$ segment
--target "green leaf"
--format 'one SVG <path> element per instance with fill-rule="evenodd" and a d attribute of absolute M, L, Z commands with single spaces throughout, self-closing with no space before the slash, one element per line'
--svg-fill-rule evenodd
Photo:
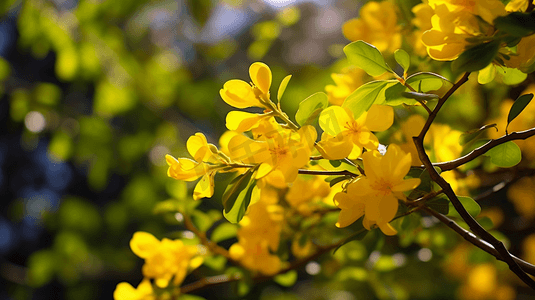
<path fill-rule="evenodd" d="M 345 46 L 343 50 L 346 55 L 351 63 L 362 69 L 371 76 L 379 76 L 387 72 L 393 72 L 390 68 L 385 62 L 384 58 L 379 50 L 374 46 L 363 41 L 355 41 Z"/>
<path fill-rule="evenodd" d="M 438 74 L 430 72 L 418 72 L 406 78 L 406 84 L 409 84 L 415 91 L 426 93 L 430 91 L 434 91 L 439 89 L 446 83 L 452 84 L 448 79 Z"/>
<path fill-rule="evenodd" d="M 515 37 L 524 37 L 535 33 L 535 12 L 528 13 L 514 12 L 504 16 L 498 17 L 494 20 L 494 24 L 495 28 L 508 34 Z"/>
<path fill-rule="evenodd" d="M 374 104 L 379 97 L 382 92 L 388 87 L 395 84 L 390 81 L 373 81 L 363 85 L 358 88 L 346 98 L 342 106 L 350 109 L 353 113 L 355 119 L 358 119 L 364 112 L 368 111 L 372 104 Z"/>
<path fill-rule="evenodd" d="M 491 82 L 494 80 L 496 73 L 496 66 L 493 64 L 489 64 L 489 65 L 478 72 L 478 83 L 483 85 Z"/>
<path fill-rule="evenodd" d="M 501 40 L 494 40 L 489 42 L 480 44 L 470 48 L 463 52 L 451 65 L 453 72 L 457 73 L 468 72 L 472 72 L 477 71 L 483 69 L 492 62 L 497 54 L 501 44 Z"/>
<path fill-rule="evenodd" d="M 223 206 L 226 212 L 229 212 L 234 205 L 236 198 L 241 191 L 246 187 L 251 179 L 253 174 L 253 170 L 249 170 L 244 173 L 238 176 L 231 181 L 227 187 L 222 197 Z"/>
<path fill-rule="evenodd" d="M 410 105 L 414 105 L 418 103 L 416 100 L 407 98 L 401 95 L 407 90 L 407 88 L 399 82 L 385 89 L 385 102 L 382 104 L 392 106 L 397 106 L 403 104 Z"/>
<path fill-rule="evenodd" d="M 471 216 L 475 218 L 481 212 L 481 208 L 479 204 L 476 201 L 469 197 L 465 197 L 461 196 L 458 198 L 461 203 L 466 210 Z M 448 216 L 454 217 L 461 218 L 461 217 L 450 201 L 449 205 L 449 209 Z"/>
<path fill-rule="evenodd" d="M 531 101 L 533 98 L 533 94 L 528 94 L 522 95 L 516 99 L 511 108 L 508 115 L 507 122 L 506 131 L 507 133 L 507 128 L 510 123 L 511 122 L 520 114 Z"/>
<path fill-rule="evenodd" d="M 512 141 L 510 141 L 499 145 L 487 151 L 485 155 L 490 156 L 490 161 L 494 164 L 500 167 L 504 168 L 513 167 L 521 161 L 521 151 L 517 144 Z"/>
<path fill-rule="evenodd" d="M 283 274 L 280 274 L 274 277 L 274 281 L 281 285 L 282 286 L 286 287 L 290 287 L 294 285 L 297 280 L 298 276 L 297 271 L 295 270 L 291 270 Z"/>
<path fill-rule="evenodd" d="M 322 110 L 328 106 L 328 98 L 326 94 L 322 92 L 318 92 L 310 96 L 304 100 L 300 102 L 298 111 L 295 116 L 297 123 L 302 126 L 312 124 L 316 121 L 320 114 Z"/>
<path fill-rule="evenodd" d="M 338 183 L 343 181 L 351 179 L 352 177 L 348 175 L 343 175 L 345 176 L 337 176 L 329 181 L 328 180 L 330 187 L 332 187 Z M 324 179 L 327 180 L 327 179 L 328 178 Z"/>
<path fill-rule="evenodd" d="M 410 66 L 410 57 L 408 53 L 402 49 L 397 49 L 394 53 L 394 57 L 397 63 L 403 68 L 405 73 L 407 72 Z"/>
<path fill-rule="evenodd" d="M 477 220 L 480 225 L 486 230 L 490 230 L 495 226 L 490 218 L 485 216 Z"/>
<path fill-rule="evenodd" d="M 462 147 L 463 146 L 475 140 L 483 131 L 487 129 L 492 128 L 496 129 L 496 131 L 498 131 L 497 126 L 496 124 L 489 124 L 481 127 L 480 128 L 471 130 L 464 133 L 459 137 L 459 143 Z"/>
<path fill-rule="evenodd" d="M 214 230 L 210 237 L 211 240 L 216 243 L 232 238 L 233 238 L 237 235 L 237 231 L 238 229 L 235 225 L 228 223 L 223 223 L 214 229 Z"/>
<path fill-rule="evenodd" d="M 247 186 L 242 190 L 240 190 L 234 202 L 234 204 L 227 212 L 227 206 L 223 212 L 225 218 L 231 223 L 235 224 L 239 222 L 243 217 L 249 205 L 251 200 L 251 196 L 256 183 L 254 179 L 249 181 Z"/>
<path fill-rule="evenodd" d="M 449 213 L 449 209 L 450 203 L 449 199 L 445 196 L 440 196 L 432 199 L 431 199 L 425 203 L 430 208 L 440 213 L 445 215 Z"/>
<path fill-rule="evenodd" d="M 282 97 L 289 82 L 292 76 L 293 75 L 287 75 L 281 82 L 278 91 L 277 95 L 277 99 L 280 103 L 280 100 Z"/>
<path fill-rule="evenodd" d="M 518 84 L 522 82 L 527 78 L 527 74 L 518 69 L 514 68 L 509 68 L 500 66 L 496 66 L 496 73 L 500 75 L 501 75 L 501 79 L 504 84 L 509 85 L 514 85 Z"/>

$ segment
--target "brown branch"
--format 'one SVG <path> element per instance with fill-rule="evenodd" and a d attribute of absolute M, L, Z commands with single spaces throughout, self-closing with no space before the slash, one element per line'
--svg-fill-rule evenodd
<path fill-rule="evenodd" d="M 428 213 L 432 215 L 459 234 L 466 240 L 484 251 L 492 255 L 497 259 L 501 261 L 505 261 L 500 254 L 492 245 L 485 241 L 478 238 L 470 232 L 459 226 L 456 222 L 449 218 L 426 206 L 422 208 Z M 524 271 L 534 276 L 535 276 L 535 266 L 513 255 L 510 255 L 516 263 L 521 266 Z"/>
<path fill-rule="evenodd" d="M 439 163 L 434 163 L 433 166 L 438 167 L 443 171 L 446 171 L 454 169 L 484 154 L 488 151 L 494 147 L 509 141 L 516 140 L 524 140 L 530 137 L 535 136 L 535 128 L 533 128 L 528 130 L 517 132 L 512 133 L 490 141 L 480 147 L 476 148 L 466 155 L 457 159 L 451 161 Z"/>
<path fill-rule="evenodd" d="M 345 175 L 355 177 L 359 176 L 359 174 L 356 174 L 347 170 L 342 170 L 338 171 L 332 170 L 313 170 L 303 169 L 299 169 L 299 174 L 318 175 Z"/>
<path fill-rule="evenodd" d="M 455 194 L 448 182 L 442 178 L 438 172 L 434 168 L 425 150 L 423 143 L 426 134 L 441 108 L 451 95 L 463 84 L 468 80 L 469 73 L 465 73 L 461 79 L 457 82 L 452 87 L 443 97 L 439 99 L 438 104 L 428 118 L 418 137 L 412 137 L 421 160 L 428 171 L 432 180 L 436 182 L 440 186 L 462 218 L 466 222 L 470 229 L 485 241 L 491 244 L 498 252 L 500 256 L 508 265 L 511 270 L 525 283 L 533 289 L 535 289 L 535 281 L 519 266 L 505 247 L 503 243 L 497 239 L 484 229 L 466 210 Z"/>

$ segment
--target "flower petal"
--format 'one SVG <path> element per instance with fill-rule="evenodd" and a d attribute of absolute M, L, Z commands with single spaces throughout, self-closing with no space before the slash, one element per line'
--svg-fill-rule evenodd
<path fill-rule="evenodd" d="M 240 111 L 232 111 L 227 114 L 226 119 L 226 127 L 230 130 L 234 130 L 239 132 L 243 132 L 248 131 L 257 126 L 262 119 L 266 117 L 265 115 L 251 113 Z"/>
<path fill-rule="evenodd" d="M 153 252 L 155 248 L 159 245 L 160 241 L 150 233 L 140 231 L 135 233 L 130 241 L 130 247 L 132 250 L 138 257 L 143 258 L 149 257 Z"/>
<path fill-rule="evenodd" d="M 255 62 L 250 66 L 249 71 L 250 76 L 253 83 L 257 87 L 265 94 L 269 94 L 269 90 L 271 85 L 272 79 L 272 74 L 270 68 L 265 64 L 261 62 Z"/>
<path fill-rule="evenodd" d="M 331 160 L 342 159 L 346 157 L 350 154 L 353 149 L 353 144 L 349 138 L 345 134 L 341 133 L 333 137 L 328 135 L 324 133 L 321 141 L 317 143 L 318 149 L 323 157 Z"/>
<path fill-rule="evenodd" d="M 397 231 L 388 223 L 379 223 L 377 224 L 380 229 L 385 235 L 392 236 L 397 234 Z"/>
<path fill-rule="evenodd" d="M 220 91 L 220 95 L 225 102 L 230 105 L 237 108 L 258 107 L 264 107 L 260 103 L 256 98 L 254 94 L 253 88 L 246 82 L 242 80 L 234 79 L 226 82 L 223 87 Z"/>
<path fill-rule="evenodd" d="M 402 192 L 411 190 L 416 188 L 421 182 L 422 181 L 418 178 L 409 178 L 411 179 L 406 179 L 392 187 L 392 191 L 397 192 Z"/>
<path fill-rule="evenodd" d="M 319 119 L 319 123 L 320 127 L 324 130 L 324 132 L 332 136 L 334 136 L 340 133 L 345 130 L 344 126 L 351 123 L 355 120 L 348 113 L 344 108 L 337 106 L 330 106 L 323 110 L 320 115 Z"/>
<path fill-rule="evenodd" d="M 394 119 L 394 112 L 392 106 L 383 105 L 379 105 L 373 104 L 370 108 L 367 113 L 365 122 L 365 126 L 371 131 L 379 132 L 386 130 L 392 126 Z"/>
<path fill-rule="evenodd" d="M 210 198 L 213 196 L 214 190 L 214 178 L 215 172 L 211 172 L 209 173 L 204 175 L 201 179 L 196 185 L 193 194 L 193 198 L 194 200 L 198 200 L 202 198 Z"/>

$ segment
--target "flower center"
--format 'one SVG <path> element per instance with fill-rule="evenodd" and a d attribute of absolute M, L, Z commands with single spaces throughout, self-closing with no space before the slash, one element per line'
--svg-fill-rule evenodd
<path fill-rule="evenodd" d="M 345 123 L 344 127 L 348 132 L 349 130 L 349 134 L 355 134 L 360 132 L 362 128 L 361 127 L 356 121 L 348 121 L 350 122 L 346 122 L 346 125 Z"/>
<path fill-rule="evenodd" d="M 379 194 L 386 195 L 391 193 L 392 191 L 392 183 L 382 178 L 381 178 L 379 179 L 378 179 L 370 185 L 372 189 L 376 190 Z"/>
<path fill-rule="evenodd" d="M 288 149 L 280 146 L 277 146 L 269 150 L 271 153 L 274 158 L 275 156 L 276 161 L 278 161 L 288 153 Z"/>

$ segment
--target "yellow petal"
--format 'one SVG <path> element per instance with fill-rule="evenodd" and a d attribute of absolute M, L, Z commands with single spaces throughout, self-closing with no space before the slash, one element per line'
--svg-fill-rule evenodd
<path fill-rule="evenodd" d="M 390 222 L 395 216 L 397 212 L 399 204 L 398 199 L 392 194 L 388 194 L 379 199 L 378 203 L 379 215 L 378 220 L 377 218 L 378 223 L 383 222 Z"/>
<path fill-rule="evenodd" d="M 346 227 L 358 220 L 363 214 L 363 209 L 354 209 L 348 210 L 350 209 L 342 209 L 340 212 L 338 220 L 335 225 L 336 227 L 341 228 Z"/>
<path fill-rule="evenodd" d="M 236 135 L 230 140 L 228 145 L 231 158 L 235 160 L 242 161 L 246 163 L 257 164 L 271 160 L 271 155 L 269 151 L 268 145 L 266 142 L 253 140 L 243 135 Z"/>
<path fill-rule="evenodd" d="M 402 182 L 392 187 L 392 191 L 398 192 L 402 192 L 411 190 L 417 188 L 421 181 L 419 178 L 411 178 L 409 179 L 403 180 Z"/>
<path fill-rule="evenodd" d="M 202 198 L 210 198 L 213 196 L 214 190 L 214 178 L 215 172 L 211 172 L 209 173 L 204 175 L 201 179 L 196 185 L 193 194 L 193 198 L 194 200 L 198 200 Z"/>
<path fill-rule="evenodd" d="M 274 166 L 268 163 L 262 163 L 258 169 L 255 176 L 255 179 L 259 179 L 262 178 L 270 173 L 274 168 Z"/>
<path fill-rule="evenodd" d="M 346 138 L 349 137 L 342 133 L 337 135 L 333 137 L 328 135 L 324 133 L 322 136 L 322 140 L 317 144 L 319 150 L 323 157 L 331 160 L 342 159 L 346 157 L 350 154 L 353 149 L 353 144 L 350 139 Z"/>
<path fill-rule="evenodd" d="M 319 118 L 319 124 L 323 131 L 329 135 L 334 136 L 344 131 L 347 124 L 351 124 L 354 120 L 352 116 L 343 108 L 338 106 L 330 106 L 322 111 Z"/>
<path fill-rule="evenodd" d="M 190 136 L 186 144 L 188 151 L 194 158 L 196 162 L 209 161 L 214 162 L 218 160 L 213 157 L 217 152 L 213 153 L 208 143 L 206 138 L 203 133 L 197 133 L 193 136 Z M 212 145 L 212 147 L 216 147 Z"/>
<path fill-rule="evenodd" d="M 272 80 L 272 74 L 270 68 L 265 64 L 261 62 L 255 62 L 250 66 L 249 71 L 251 79 L 255 86 L 259 88 L 264 94 L 268 95 Z"/>
<path fill-rule="evenodd" d="M 234 130 L 239 132 L 243 132 L 251 130 L 254 127 L 258 126 L 258 124 L 262 119 L 266 117 L 265 115 L 261 115 L 257 114 L 240 111 L 232 111 L 227 114 L 226 119 L 226 127 L 230 130 Z"/>
<path fill-rule="evenodd" d="M 312 126 L 308 125 L 304 125 L 306 126 L 301 127 L 298 132 L 302 143 L 308 146 L 309 149 L 312 149 L 317 138 L 317 134 L 316 129 Z"/>
<path fill-rule="evenodd" d="M 264 107 L 260 103 L 256 98 L 254 94 L 253 88 L 246 82 L 241 80 L 234 79 L 226 82 L 223 87 L 220 91 L 220 95 L 225 102 L 230 105 L 237 108 L 258 107 Z"/>
<path fill-rule="evenodd" d="M 167 154 L 166 159 L 169 165 L 168 172 L 168 176 L 178 180 L 193 181 L 204 175 L 208 171 L 208 167 L 203 163 L 198 163 L 190 159 L 185 158 L 181 158 L 175 159 L 171 156 Z"/>
<path fill-rule="evenodd" d="M 366 117 L 365 126 L 371 131 L 379 132 L 386 130 L 392 126 L 394 119 L 394 114 L 392 106 L 382 105 L 378 105 L 374 104 L 368 111 Z"/>
<path fill-rule="evenodd" d="M 151 234 L 146 232 L 140 232 L 135 232 L 130 242 L 130 247 L 137 256 L 141 258 L 145 258 L 151 255 L 158 246 L 160 241 Z"/>
<path fill-rule="evenodd" d="M 397 234 L 397 231 L 388 223 L 379 223 L 377 224 L 380 229 L 385 235 L 392 236 Z"/>
<path fill-rule="evenodd" d="M 122 282 L 117 285 L 113 295 L 114 300 L 126 300 L 137 299 L 138 295 L 136 290 L 133 286 L 126 282 Z"/>

